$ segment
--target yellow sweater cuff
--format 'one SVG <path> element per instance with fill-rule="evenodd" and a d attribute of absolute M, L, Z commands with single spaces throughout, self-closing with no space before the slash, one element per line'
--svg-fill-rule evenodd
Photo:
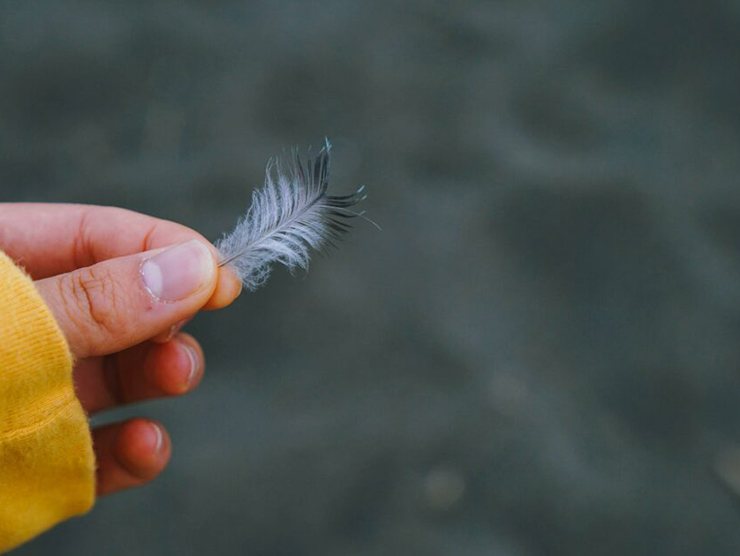
<path fill-rule="evenodd" d="M 13 548 L 66 518 L 86 512 L 94 503 L 94 457 L 87 418 L 74 392 L 72 380 L 72 358 L 62 333 L 32 282 L 4 253 L 0 252 L 0 552 Z"/>

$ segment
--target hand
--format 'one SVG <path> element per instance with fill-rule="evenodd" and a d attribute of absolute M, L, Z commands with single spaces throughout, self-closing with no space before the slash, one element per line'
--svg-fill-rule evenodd
<path fill-rule="evenodd" d="M 193 389 L 200 381 L 204 367 L 203 352 L 195 339 L 177 330 L 200 309 L 221 309 L 238 297 L 242 285 L 230 270 L 216 268 L 216 249 L 196 232 L 181 225 L 116 208 L 78 205 L 2 204 L 0 208 L 0 248 L 27 270 L 54 315 L 69 344 L 76 362 L 73 373 L 76 393 L 88 414 L 139 400 L 180 395 Z M 163 470 L 170 456 L 170 440 L 162 425 L 142 418 L 93 429 L 92 434 L 97 463 L 97 493 L 103 495 L 146 483 Z"/>

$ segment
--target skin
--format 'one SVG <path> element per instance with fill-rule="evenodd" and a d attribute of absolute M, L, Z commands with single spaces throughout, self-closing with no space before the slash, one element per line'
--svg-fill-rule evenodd
<path fill-rule="evenodd" d="M 198 233 L 184 226 L 118 208 L 59 204 L 0 204 L 0 248 L 26 269 L 49 306 L 66 338 L 76 361 L 73 372 L 76 393 L 84 409 L 90 414 L 137 401 L 183 395 L 196 387 L 202 378 L 205 365 L 203 353 L 197 340 L 178 330 L 200 310 L 220 309 L 230 304 L 241 292 L 241 283 L 227 267 L 221 268 L 194 294 L 173 303 L 161 303 L 151 298 L 142 287 L 140 269 L 143 260 L 152 255 L 151 251 L 194 239 L 203 241 L 217 258 L 217 250 Z M 166 467 L 171 453 L 171 442 L 164 426 L 142 417 L 93 429 L 92 434 L 97 466 L 97 494 L 104 495 L 148 483 Z"/>

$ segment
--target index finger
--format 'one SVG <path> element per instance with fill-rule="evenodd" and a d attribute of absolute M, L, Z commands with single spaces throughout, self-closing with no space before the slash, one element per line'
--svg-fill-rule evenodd
<path fill-rule="evenodd" d="M 215 253 L 215 248 L 199 233 L 185 226 L 120 208 L 89 205 L 67 204 L 5 203 L 0 205 L 0 248 L 27 271 L 33 279 L 41 279 L 95 264 L 108 259 L 130 255 L 194 239 L 205 240 Z M 240 292 L 241 284 L 233 273 L 225 267 L 220 270 L 218 285 L 211 299 L 205 308 L 218 308 L 229 304 Z"/>

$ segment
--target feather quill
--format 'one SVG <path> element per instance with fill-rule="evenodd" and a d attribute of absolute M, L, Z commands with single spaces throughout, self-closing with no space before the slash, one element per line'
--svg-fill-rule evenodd
<path fill-rule="evenodd" d="M 351 227 L 345 220 L 357 217 L 365 218 L 363 213 L 353 212 L 350 207 L 365 199 L 362 186 L 353 194 L 342 196 L 327 195 L 331 157 L 331 145 L 327 139 L 325 145 L 314 158 L 309 157 L 305 165 L 295 149 L 289 164 L 284 165 L 277 159 L 272 159 L 267 163 L 265 186 L 254 191 L 251 205 L 247 212 L 238 222 L 234 230 L 220 239 L 216 245 L 223 257 L 218 266 L 230 265 L 238 274 L 246 288 L 253 291 L 263 284 L 269 277 L 273 263 L 280 263 L 292 270 L 299 268 L 307 269 L 310 258 L 310 249 L 319 249 L 327 244 L 332 245 Z"/>

